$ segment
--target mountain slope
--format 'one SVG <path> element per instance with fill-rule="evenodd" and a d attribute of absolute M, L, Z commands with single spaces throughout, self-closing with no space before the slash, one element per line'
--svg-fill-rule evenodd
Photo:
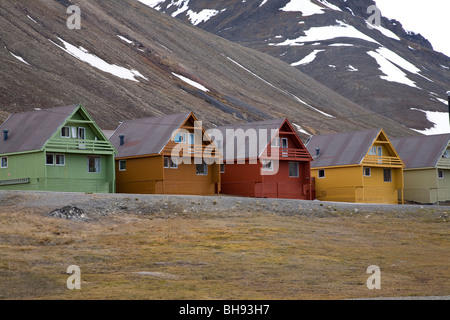
<path fill-rule="evenodd" d="M 36 0 L 22 1 L 15 0 L 0 3 L 0 57 L 2 61 L 0 87 L 0 120 L 4 120 L 9 113 L 79 103 L 83 104 L 103 129 L 115 129 L 121 120 L 187 111 L 192 111 L 209 126 L 246 121 L 286 117 L 299 126 L 299 132 L 305 138 L 309 134 L 324 133 L 363 128 L 382 127 L 393 136 L 411 135 L 413 132 L 384 116 L 368 114 L 367 110 L 346 99 L 280 60 L 260 52 L 236 44 L 162 14 L 135 0 L 76 1 L 81 10 L 81 29 L 69 30 L 66 24 L 68 18 L 67 7 L 74 3 L 67 0 Z"/>
<path fill-rule="evenodd" d="M 398 21 L 381 18 L 381 25 L 375 28 L 369 28 L 368 22 L 375 22 L 368 13 L 368 8 L 376 3 L 372 0 L 271 0 L 251 1 L 229 0 L 225 1 L 185 0 L 140 0 L 154 8 L 232 41 L 269 54 L 284 61 L 347 98 L 375 113 L 381 113 L 407 127 L 421 130 L 432 128 L 434 124 L 427 119 L 428 112 L 447 112 L 447 98 L 445 93 L 449 89 L 450 69 L 450 58 L 440 53 L 434 52 L 430 43 L 420 35 L 405 31 Z"/>

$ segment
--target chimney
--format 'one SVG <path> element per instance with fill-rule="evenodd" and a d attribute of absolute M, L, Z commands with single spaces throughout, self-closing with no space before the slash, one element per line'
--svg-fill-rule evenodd
<path fill-rule="evenodd" d="M 4 135 L 3 140 L 4 141 L 8 140 L 8 134 L 9 130 L 8 129 L 4 129 L 3 132 Z"/>
<path fill-rule="evenodd" d="M 120 142 L 120 146 L 123 146 L 124 145 L 124 141 L 125 135 L 119 135 Z"/>
<path fill-rule="evenodd" d="M 320 156 L 320 148 L 316 148 L 316 158 Z"/>

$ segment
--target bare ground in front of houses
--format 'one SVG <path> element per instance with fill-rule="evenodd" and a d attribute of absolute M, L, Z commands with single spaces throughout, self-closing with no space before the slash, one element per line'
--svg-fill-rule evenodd
<path fill-rule="evenodd" d="M 271 199 L 252 199 L 222 196 L 210 197 L 133 195 L 111 195 L 29 192 L 0 192 L 0 299 L 287 299 L 291 300 L 312 299 L 339 299 L 414 296 L 450 296 L 450 280 L 448 262 L 450 258 L 449 207 L 369 205 Z M 52 217 L 49 212 L 67 205 L 73 205 L 85 211 L 87 219 L 80 221 Z M 65 284 L 69 276 L 66 272 L 69 265 L 78 265 L 81 271 L 81 290 L 69 290 Z M 366 283 L 369 276 L 366 271 L 372 264 L 381 268 L 381 290 L 368 290 Z"/>

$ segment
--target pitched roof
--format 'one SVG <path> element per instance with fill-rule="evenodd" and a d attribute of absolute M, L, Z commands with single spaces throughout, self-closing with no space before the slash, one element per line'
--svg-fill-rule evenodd
<path fill-rule="evenodd" d="M 274 119 L 272 120 L 258 121 L 220 126 L 216 127 L 210 134 L 211 137 L 215 137 L 218 129 L 223 139 L 222 142 L 222 148 L 221 152 L 224 159 L 245 159 L 259 157 L 269 143 L 275 136 L 277 130 L 281 128 L 286 119 Z M 244 132 L 250 133 L 247 129 L 252 129 L 256 134 L 256 149 L 252 149 L 248 147 L 248 139 L 235 139 L 235 131 L 241 128 Z M 227 155 L 227 142 L 234 141 L 234 151 L 232 155 Z M 267 134 L 264 140 L 260 142 L 259 134 L 260 130 L 266 132 Z M 256 151 L 257 155 L 254 154 Z"/>
<path fill-rule="evenodd" d="M 351 165 L 356 165 L 360 164 L 380 133 L 382 129 L 371 129 L 369 130 L 350 132 L 345 132 L 334 134 L 313 136 L 309 141 L 306 146 L 309 152 L 314 156 L 316 155 L 316 148 L 320 148 L 320 154 L 318 157 L 314 157 L 314 161 L 310 165 L 314 168 L 321 167 Z"/>
<path fill-rule="evenodd" d="M 435 168 L 437 165 L 439 160 L 442 156 L 450 140 L 450 134 L 439 134 L 441 135 L 420 136 L 406 137 L 402 138 L 392 139 L 392 143 L 405 164 L 405 169 L 418 168 Z"/>
<path fill-rule="evenodd" d="M 160 153 L 170 140 L 174 131 L 178 129 L 192 114 L 190 112 L 184 113 L 131 120 L 124 121 L 116 130 L 110 138 L 110 141 L 119 153 L 116 157 L 129 157 L 156 154 Z M 120 136 L 124 134 L 124 145 L 120 146 Z"/>
<path fill-rule="evenodd" d="M 3 142 L 3 134 L 0 140 L 0 154 L 23 152 L 36 150 L 40 150 L 63 123 L 67 120 L 69 116 L 73 114 L 80 105 L 72 105 L 68 106 L 58 107 L 21 113 L 13 114 L 0 126 L 1 135 L 5 129 L 9 130 L 7 140 Z"/>

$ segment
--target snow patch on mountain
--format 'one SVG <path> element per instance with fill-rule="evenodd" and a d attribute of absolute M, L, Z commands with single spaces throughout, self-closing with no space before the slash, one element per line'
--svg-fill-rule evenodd
<path fill-rule="evenodd" d="M 361 32 L 351 25 L 347 24 L 342 21 L 336 20 L 337 25 L 328 26 L 320 27 L 313 27 L 305 31 L 305 36 L 301 36 L 295 39 L 288 39 L 283 42 L 279 43 L 271 43 L 268 45 L 277 46 L 296 46 L 304 44 L 306 42 L 313 42 L 329 40 L 337 38 L 354 38 L 363 40 L 375 43 L 380 45 L 380 43 L 365 34 Z"/>
<path fill-rule="evenodd" d="M 295 66 L 294 67 L 301 65 L 305 65 L 310 63 L 315 60 L 316 57 L 319 52 L 326 51 L 324 50 L 315 50 L 309 54 L 299 61 L 291 64 L 291 66 Z"/>
<path fill-rule="evenodd" d="M 23 63 L 28 65 L 31 66 L 28 62 L 27 62 L 20 56 L 13 54 L 15 53 L 10 52 L 11 55 L 15 58 Z"/>
<path fill-rule="evenodd" d="M 177 74 L 173 72 L 172 73 L 172 74 L 181 80 L 191 85 L 204 92 L 208 92 L 210 90 L 205 87 L 197 82 L 194 81 L 188 78 L 181 75 Z"/>
<path fill-rule="evenodd" d="M 191 23 L 194 25 L 198 25 L 200 23 L 208 21 L 210 18 L 226 10 L 226 9 L 220 10 L 222 11 L 211 9 L 203 9 L 203 10 L 197 13 L 191 10 L 188 11 L 187 14 Z"/>
<path fill-rule="evenodd" d="M 317 14 L 323 14 L 325 10 L 330 9 L 338 11 L 343 11 L 335 5 L 331 4 L 325 0 L 316 0 L 321 3 L 324 7 L 315 4 L 310 0 L 291 0 L 287 5 L 279 10 L 289 12 L 301 12 L 303 16 L 309 16 Z"/>
<path fill-rule="evenodd" d="M 429 111 L 419 109 L 415 108 L 409 108 L 412 110 L 420 111 L 426 114 L 427 120 L 435 124 L 433 125 L 435 126 L 423 130 L 411 129 L 413 130 L 426 135 L 434 135 L 439 134 L 450 133 L 450 128 L 448 114 L 447 112 Z"/>
<path fill-rule="evenodd" d="M 407 85 L 415 88 L 419 88 L 414 81 L 410 80 L 404 72 L 386 58 L 381 53 L 373 51 L 369 51 L 368 54 L 376 60 L 379 66 L 379 70 L 381 70 L 384 75 L 381 75 L 380 78 L 387 81 L 394 82 Z"/>
<path fill-rule="evenodd" d="M 149 80 L 136 70 L 132 69 L 131 70 L 114 64 L 110 64 L 98 57 L 93 54 L 89 53 L 85 48 L 81 47 L 76 47 L 60 38 L 57 39 L 62 42 L 64 46 L 64 48 L 51 40 L 48 40 L 62 50 L 79 60 L 87 63 L 93 67 L 105 72 L 109 73 L 117 77 L 137 82 L 140 82 L 135 78 L 138 77 Z"/>

